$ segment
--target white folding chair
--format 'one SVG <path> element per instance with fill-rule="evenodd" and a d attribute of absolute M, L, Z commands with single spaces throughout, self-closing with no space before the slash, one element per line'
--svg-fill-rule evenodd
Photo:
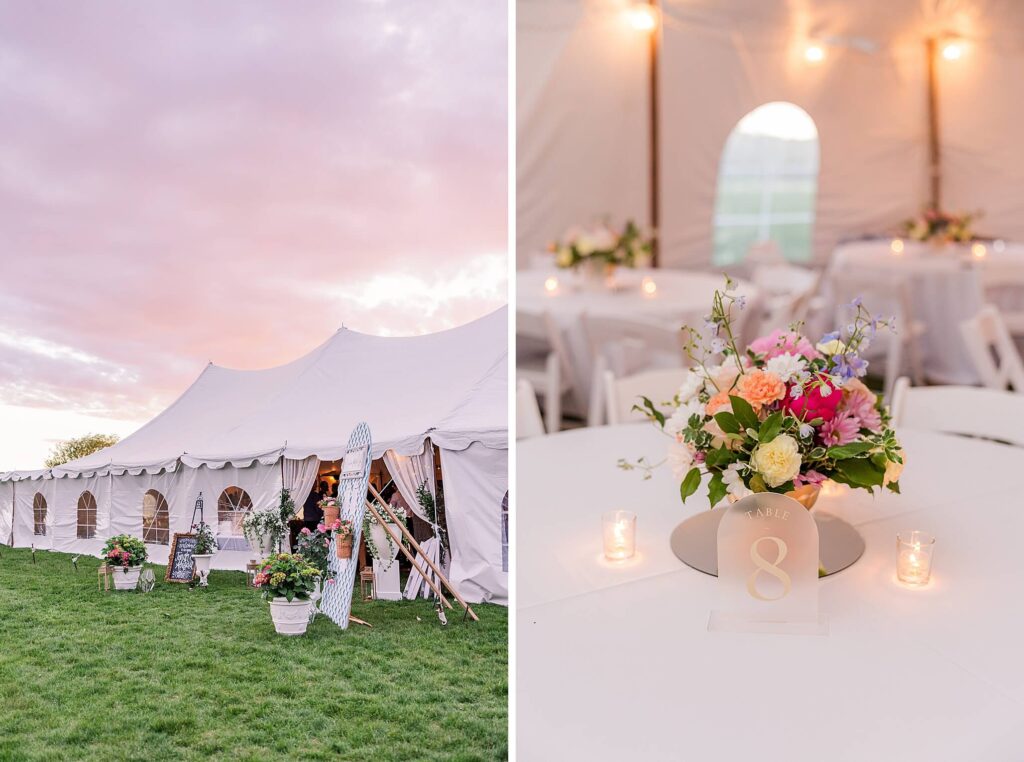
<path fill-rule="evenodd" d="M 596 316 L 585 313 L 580 317 L 594 363 L 590 400 L 588 408 L 588 425 L 599 425 L 603 422 L 605 409 L 604 394 L 604 373 L 610 371 L 617 377 L 623 377 L 642 370 L 684 367 L 684 337 L 680 327 L 639 320 L 628 320 Z"/>
<path fill-rule="evenodd" d="M 612 425 L 629 422 L 646 420 L 645 416 L 631 409 L 640 402 L 640 396 L 647 396 L 659 409 L 672 400 L 685 378 L 688 370 L 684 368 L 647 371 L 619 378 L 611 371 L 604 372 L 604 382 L 608 424 Z"/>
<path fill-rule="evenodd" d="M 978 271 L 985 302 L 998 306 L 1003 321 L 1009 334 L 1016 338 L 1024 337 L 1024 268 L 1018 264 L 993 261 L 979 262 Z M 988 256 L 991 258 L 1000 256 L 994 253 Z"/>
<path fill-rule="evenodd" d="M 516 400 L 516 439 L 519 440 L 544 435 L 545 431 L 535 391 L 531 383 L 524 379 L 518 379 L 516 387 L 517 391 Z"/>
<path fill-rule="evenodd" d="M 984 386 L 992 389 L 1003 390 L 1011 389 L 1024 395 L 1024 364 L 1010 333 L 998 310 L 993 305 L 986 305 L 975 317 L 962 322 L 960 326 L 961 333 L 973 364 Z"/>
<path fill-rule="evenodd" d="M 910 387 L 909 379 L 902 377 L 896 382 L 892 405 L 893 420 L 895 428 L 910 428 L 998 440 L 1024 447 L 1024 395 L 978 387 L 948 386 Z"/>
<path fill-rule="evenodd" d="M 528 380 L 539 396 L 543 398 L 546 427 L 549 433 L 557 432 L 561 427 L 562 396 L 575 389 L 574 374 L 561 331 L 549 313 L 538 315 L 518 310 L 516 318 L 517 352 L 517 379 Z"/>
<path fill-rule="evenodd" d="M 895 317 L 896 329 L 895 335 L 881 329 L 864 354 L 864 358 L 874 363 L 881 359 L 885 362 L 884 383 L 884 395 L 887 400 L 891 400 L 895 383 L 902 369 L 904 348 L 907 353 L 911 375 L 917 385 L 924 384 L 923 360 L 919 340 L 927 328 L 922 322 L 915 320 L 908 285 L 904 282 L 882 282 L 876 277 L 852 274 L 843 271 L 830 273 L 830 293 L 834 301 L 835 328 L 839 329 L 847 325 L 852 319 L 852 312 L 848 305 L 857 297 L 861 298 L 865 306 L 871 313 Z"/>

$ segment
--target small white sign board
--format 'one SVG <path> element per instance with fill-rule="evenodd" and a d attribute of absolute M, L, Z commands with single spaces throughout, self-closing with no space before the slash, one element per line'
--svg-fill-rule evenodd
<path fill-rule="evenodd" d="M 393 561 L 390 565 L 374 559 L 373 566 L 375 580 L 374 593 L 376 599 L 397 601 L 402 599 L 402 593 L 400 583 L 399 565 L 397 561 Z"/>
<path fill-rule="evenodd" d="M 793 499 L 781 494 L 764 492 L 741 499 L 728 508 L 719 525 L 717 541 L 718 559 L 718 608 L 712 611 L 708 626 L 710 631 L 734 631 L 803 634 L 828 634 L 827 619 L 818 615 L 819 536 L 816 524 L 807 509 Z"/>

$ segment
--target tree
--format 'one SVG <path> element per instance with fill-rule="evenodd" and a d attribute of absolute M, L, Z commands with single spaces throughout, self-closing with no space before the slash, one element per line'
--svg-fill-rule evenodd
<path fill-rule="evenodd" d="M 49 457 L 45 462 L 45 468 L 52 468 L 91 454 L 97 451 L 113 445 L 119 441 L 119 437 L 115 435 L 90 433 L 83 436 L 58 442 L 52 449 Z"/>

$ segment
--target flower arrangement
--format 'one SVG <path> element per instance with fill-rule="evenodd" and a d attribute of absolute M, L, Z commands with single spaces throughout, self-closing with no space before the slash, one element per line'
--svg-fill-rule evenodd
<path fill-rule="evenodd" d="M 605 222 L 590 230 L 571 228 L 561 240 L 550 243 L 548 249 L 554 256 L 556 266 L 564 269 L 575 268 L 586 262 L 597 262 L 612 266 L 638 267 L 647 265 L 651 261 L 654 235 L 646 235 L 634 221 L 628 220 L 620 232 Z"/>
<path fill-rule="evenodd" d="M 343 519 L 339 519 L 332 524 L 329 528 L 333 532 L 336 544 L 336 554 L 339 559 L 346 559 L 351 558 L 354 541 L 354 525 L 351 520 Z"/>
<path fill-rule="evenodd" d="M 112 537 L 106 541 L 100 557 L 111 566 L 120 567 L 125 570 L 129 568 L 142 565 L 147 559 L 147 550 L 143 541 L 129 535 L 121 535 Z"/>
<path fill-rule="evenodd" d="M 299 554 L 277 553 L 261 561 L 259 572 L 254 576 L 254 586 L 262 589 L 264 599 L 284 597 L 288 602 L 308 599 L 315 588 L 315 579 L 321 576 L 320 571 Z"/>
<path fill-rule="evenodd" d="M 277 545 L 280 539 L 284 536 L 285 527 L 279 508 L 270 508 L 260 511 L 251 512 L 245 516 L 242 523 L 243 533 L 248 540 L 254 543 L 261 543 L 264 538 L 269 536 L 271 545 Z"/>
<path fill-rule="evenodd" d="M 379 560 L 382 556 L 374 537 L 373 528 L 381 524 L 374 515 L 368 511 L 364 513 L 363 528 L 363 536 L 367 549 L 372 557 Z M 374 507 L 384 523 L 396 526 L 390 515 L 384 509 L 379 501 L 374 501 Z M 402 524 L 408 520 L 405 510 L 400 505 L 394 505 L 389 507 Z M 385 530 L 388 546 L 394 549 L 394 542 L 390 535 Z M 396 556 L 392 551 L 390 555 L 390 562 L 385 566 L 385 570 L 390 568 Z M 403 545 L 405 543 L 404 536 L 402 536 Z"/>
<path fill-rule="evenodd" d="M 854 312 L 852 323 L 813 344 L 799 332 L 799 325 L 758 338 L 743 353 L 738 349 L 732 326 L 734 309 L 743 309 L 743 298 L 734 294 L 734 284 L 727 278 L 725 291 L 715 292 L 711 315 L 706 317 L 703 335 L 688 327 L 688 352 L 695 363 L 665 413 L 646 397 L 636 407 L 672 438 L 667 459 L 679 484 L 683 502 L 698 490 L 705 475 L 711 505 L 763 491 L 789 493 L 804 488 L 814 493 L 826 479 L 869 491 L 883 486 L 896 493 L 905 458 L 890 424 L 890 415 L 880 398 L 859 379 L 866 374 L 867 363 L 860 355 L 879 330 L 893 330 L 893 320 L 871 316 L 857 299 L 850 307 Z M 644 468 L 650 476 L 648 463 L 620 461 L 622 469 Z"/>
<path fill-rule="evenodd" d="M 904 234 L 910 239 L 923 242 L 931 241 L 944 244 L 949 243 L 972 241 L 975 236 L 971 226 L 974 221 L 980 217 L 980 213 L 952 213 L 932 208 L 928 208 L 918 215 L 903 222 L 901 228 Z"/>
<path fill-rule="evenodd" d="M 211 555 L 216 553 L 219 549 L 216 537 L 211 527 L 204 522 L 200 522 L 192 526 L 192 533 L 196 535 L 196 543 L 193 555 Z"/>
<path fill-rule="evenodd" d="M 331 525 L 340 515 L 340 507 L 337 498 L 328 496 L 319 501 L 318 505 L 323 514 L 324 522 Z"/>
<path fill-rule="evenodd" d="M 300 531 L 296 545 L 296 552 L 304 558 L 311 565 L 317 568 L 321 577 L 326 584 L 333 584 L 333 574 L 329 568 L 329 554 L 330 536 L 322 523 L 315 531 L 305 527 Z"/>

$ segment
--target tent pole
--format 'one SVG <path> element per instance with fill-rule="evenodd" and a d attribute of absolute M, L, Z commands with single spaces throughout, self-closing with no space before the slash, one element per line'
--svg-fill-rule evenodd
<path fill-rule="evenodd" d="M 402 552 L 410 561 L 414 567 L 421 575 L 433 591 L 448 608 L 453 609 L 452 605 L 443 594 L 430 577 L 426 570 L 421 567 L 412 554 L 401 541 L 401 536 L 391 531 L 387 524 L 373 506 L 370 501 L 366 500 L 366 507 L 377 520 L 387 533 L 390 539 L 394 541 Z"/>
<path fill-rule="evenodd" d="M 413 547 L 430 567 L 474 621 L 478 621 L 478 617 L 468 604 L 454 588 L 443 573 L 425 553 L 405 525 L 401 523 L 377 491 L 370 485 L 369 490 L 380 503 L 383 508 L 398 526 Z"/>
<path fill-rule="evenodd" d="M 941 208 L 941 187 L 942 179 L 938 103 L 938 90 L 936 66 L 937 41 L 935 37 L 930 37 L 925 40 L 927 72 L 927 101 L 929 178 L 930 188 L 929 207 L 935 211 Z"/>
<path fill-rule="evenodd" d="M 659 191 L 659 165 L 660 161 L 659 124 L 658 64 L 659 50 L 659 36 L 661 32 L 661 22 L 650 32 L 648 56 L 649 80 L 649 141 L 650 145 L 649 156 L 649 183 L 650 224 L 653 231 L 652 252 L 652 263 L 656 268 L 660 263 L 659 208 L 660 204 Z M 657 18 L 660 18 L 657 0 L 648 0 Z"/>

